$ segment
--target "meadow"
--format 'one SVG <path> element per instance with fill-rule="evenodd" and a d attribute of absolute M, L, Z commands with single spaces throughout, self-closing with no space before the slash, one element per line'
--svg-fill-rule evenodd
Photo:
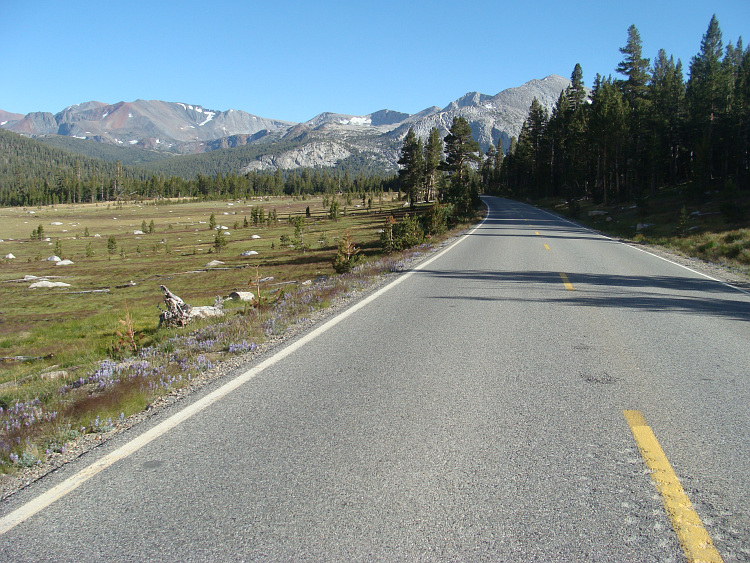
<path fill-rule="evenodd" d="M 83 433 L 107 431 L 119 420 L 145 408 L 154 398 L 184 384 L 226 357 L 251 351 L 268 337 L 284 333 L 287 326 L 328 305 L 337 296 L 366 285 L 368 277 L 397 269 L 398 255 L 380 258 L 380 231 L 389 216 L 403 217 L 405 209 L 395 193 L 353 199 L 344 195 L 312 198 L 268 197 L 236 201 L 158 201 L 0 209 L 0 305 L 0 473 L 39 463 L 47 454 L 64 449 L 66 441 Z M 215 320 L 199 321 L 181 329 L 158 329 L 163 284 L 191 306 L 209 305 L 237 290 L 257 294 L 254 302 L 224 301 L 225 316 Z M 348 235 L 366 260 L 349 274 L 337 275 L 333 266 L 338 241 Z M 41 280 L 68 284 L 60 287 L 30 287 Z M 338 207 L 338 218 L 331 218 L 331 206 Z M 47 261 L 52 255 L 65 261 Z"/>

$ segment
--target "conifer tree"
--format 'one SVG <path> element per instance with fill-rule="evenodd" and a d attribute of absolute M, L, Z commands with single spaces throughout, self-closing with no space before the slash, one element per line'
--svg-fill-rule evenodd
<path fill-rule="evenodd" d="M 619 82 L 626 98 L 632 108 L 636 108 L 640 102 L 645 98 L 647 91 L 647 87 L 650 77 L 650 59 L 646 59 L 642 57 L 642 43 L 640 35 L 635 25 L 631 25 L 628 29 L 628 36 L 626 44 L 620 51 L 624 56 L 623 60 L 617 66 L 617 72 L 627 77 L 627 80 Z"/>
<path fill-rule="evenodd" d="M 479 145 L 472 137 L 471 129 L 466 119 L 456 115 L 445 141 L 445 160 L 443 164 L 443 169 L 449 172 L 450 188 L 448 198 L 455 206 L 460 217 L 470 217 L 473 213 L 473 207 L 477 203 L 478 195 L 472 193 L 470 178 L 470 164 L 480 162 Z"/>
<path fill-rule="evenodd" d="M 625 99 L 611 77 L 602 78 L 597 74 L 591 96 L 592 100 L 588 125 L 588 137 L 591 148 L 591 156 L 593 160 L 594 178 L 593 194 L 596 200 L 607 204 L 612 196 L 618 198 L 620 190 L 620 175 L 624 168 L 625 150 L 628 134 L 629 115 Z"/>
<path fill-rule="evenodd" d="M 711 184 L 712 180 L 718 171 L 717 162 L 717 154 L 719 150 L 719 126 L 732 88 L 731 77 L 726 74 L 727 67 L 722 65 L 723 45 L 722 35 L 717 18 L 713 14 L 706 32 L 702 38 L 700 52 L 692 58 L 689 71 L 690 75 L 686 90 L 686 99 L 689 115 L 689 132 L 691 149 L 695 155 L 695 176 L 697 181 L 696 192 L 700 193 Z"/>
<path fill-rule="evenodd" d="M 656 180 L 658 184 L 667 183 L 674 186 L 680 179 L 679 165 L 684 151 L 682 137 L 682 131 L 685 115 L 685 88 L 682 70 L 682 64 L 679 59 L 676 64 L 672 56 L 668 57 L 662 48 L 658 53 L 653 65 L 653 70 L 648 95 L 651 102 L 651 114 L 650 121 L 653 128 L 653 147 L 655 152 Z"/>
<path fill-rule="evenodd" d="M 443 159 L 444 145 L 438 129 L 434 126 L 430 132 L 425 148 L 424 160 L 425 194 L 425 201 L 431 201 L 437 198 L 438 194 L 438 182 L 440 174 L 440 165 Z"/>
<path fill-rule="evenodd" d="M 650 60 L 642 58 L 642 45 L 640 35 L 635 25 L 631 25 L 628 29 L 627 45 L 619 50 L 624 56 L 623 60 L 618 64 L 617 72 L 628 78 L 618 82 L 629 107 L 630 120 L 629 127 L 630 132 L 626 174 L 626 186 L 632 196 L 642 194 L 646 178 L 644 171 L 652 168 L 647 162 L 647 152 L 649 132 L 647 128 L 647 116 L 648 110 L 647 87 L 650 76 Z"/>
<path fill-rule="evenodd" d="M 419 195 L 419 191 L 423 183 L 424 173 L 424 159 L 422 141 L 416 137 L 414 130 L 410 128 L 404 140 L 401 152 L 401 156 L 397 163 L 403 167 L 399 172 L 399 176 L 402 188 L 406 194 L 412 210 L 415 206 Z"/>

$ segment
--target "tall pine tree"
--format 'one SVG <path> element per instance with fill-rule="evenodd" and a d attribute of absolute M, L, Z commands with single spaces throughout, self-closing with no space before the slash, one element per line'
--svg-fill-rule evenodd
<path fill-rule="evenodd" d="M 473 193 L 470 179 L 471 173 L 470 165 L 481 161 L 478 144 L 472 137 L 471 129 L 466 119 L 457 115 L 453 120 L 449 133 L 445 138 L 445 160 L 442 168 L 449 173 L 450 188 L 447 199 L 456 206 L 456 212 L 459 218 L 464 218 L 472 216 L 474 212 L 474 207 L 477 202 L 478 194 Z"/>
<path fill-rule="evenodd" d="M 421 140 L 417 138 L 412 128 L 410 128 L 404 140 L 401 152 L 401 156 L 397 163 L 403 167 L 399 172 L 399 176 L 402 188 L 406 194 L 412 210 L 417 202 L 419 195 L 419 190 L 423 184 L 424 174 L 424 163 L 423 148 Z"/>

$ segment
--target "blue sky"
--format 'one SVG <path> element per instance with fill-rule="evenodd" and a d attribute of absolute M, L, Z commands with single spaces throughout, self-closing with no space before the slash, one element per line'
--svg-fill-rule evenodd
<path fill-rule="evenodd" d="M 361 115 L 384 109 L 413 113 L 433 105 L 444 106 L 471 90 L 493 95 L 504 89 L 555 73 L 569 78 L 575 64 L 582 64 L 585 84 L 590 86 L 596 73 L 614 75 L 631 23 L 640 31 L 645 56 L 653 59 L 660 48 L 684 62 L 685 76 L 713 13 L 717 15 L 725 44 L 744 35 L 745 45 L 750 44 L 750 0 L 603 2 L 599 0 L 506 2 L 478 0 L 459 2 L 410 0 L 373 2 L 252 0 L 203 2 L 162 0 L 108 2 L 81 0 L 0 0 L 0 109 L 23 114 L 33 111 L 57 112 L 72 104 L 93 100 L 110 103 L 141 98 L 190 103 L 216 110 L 240 109 L 263 117 L 303 122 L 324 111 Z"/>

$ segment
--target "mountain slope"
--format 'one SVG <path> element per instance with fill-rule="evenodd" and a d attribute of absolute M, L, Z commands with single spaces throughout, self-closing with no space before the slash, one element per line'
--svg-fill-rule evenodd
<path fill-rule="evenodd" d="M 57 114 L 39 112 L 31 113 L 16 122 L 9 122 L 4 127 L 13 131 L 31 136 L 58 135 L 94 140 L 120 145 L 135 145 L 143 147 L 179 151 L 181 144 L 210 141 L 239 134 L 252 135 L 260 131 L 287 128 L 293 124 L 288 122 L 263 118 L 238 110 L 218 111 L 205 109 L 201 106 L 172 102 L 136 100 L 109 105 L 98 102 L 89 102 L 69 107 Z"/>
<path fill-rule="evenodd" d="M 542 79 L 530 81 L 521 86 L 505 90 L 493 96 L 472 91 L 442 108 L 434 106 L 412 115 L 386 109 L 362 116 L 324 112 L 301 124 L 263 118 L 239 110 L 217 111 L 182 103 L 138 100 L 110 105 L 99 102 L 89 102 L 69 107 L 57 114 L 39 112 L 25 115 L 2 113 L 3 127 L 33 137 L 56 139 L 60 136 L 80 139 L 80 143 L 54 141 L 70 150 L 86 151 L 90 154 L 120 155 L 122 162 L 153 163 L 148 168 L 161 167 L 152 162 L 169 155 L 210 153 L 244 146 L 253 147 L 252 151 L 239 151 L 230 160 L 217 155 L 210 169 L 220 169 L 224 173 L 236 173 L 240 171 L 334 166 L 353 155 L 375 167 L 396 169 L 400 144 L 410 128 L 425 140 L 434 126 L 445 136 L 455 117 L 464 117 L 470 124 L 474 137 L 484 151 L 491 144 L 501 144 L 507 150 L 511 137 L 518 136 L 532 101 L 535 97 L 550 111 L 562 91 L 570 84 L 569 80 L 554 74 Z M 145 149 L 152 152 L 94 151 L 91 141 L 122 147 Z M 231 170 L 221 169 L 230 161 L 236 164 L 238 154 L 246 154 L 251 159 Z M 213 157 L 200 157 L 204 164 Z M 174 171 L 177 162 L 167 167 Z"/>

